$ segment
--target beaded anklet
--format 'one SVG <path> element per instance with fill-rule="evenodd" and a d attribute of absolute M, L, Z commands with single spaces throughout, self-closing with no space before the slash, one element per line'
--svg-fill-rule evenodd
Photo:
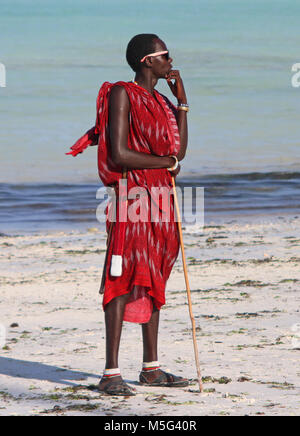
<path fill-rule="evenodd" d="M 143 362 L 142 372 L 150 372 L 155 371 L 161 368 L 158 361 L 153 361 L 151 362 Z"/>
<path fill-rule="evenodd" d="M 103 376 L 103 378 L 110 378 L 117 377 L 121 375 L 120 370 L 119 368 L 114 368 L 112 369 L 104 369 Z"/>

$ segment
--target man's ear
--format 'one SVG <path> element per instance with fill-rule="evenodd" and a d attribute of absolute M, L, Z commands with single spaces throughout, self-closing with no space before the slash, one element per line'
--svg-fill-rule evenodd
<path fill-rule="evenodd" d="M 153 61 L 152 57 L 149 57 L 145 59 L 144 63 L 147 68 L 151 68 L 152 66 Z"/>

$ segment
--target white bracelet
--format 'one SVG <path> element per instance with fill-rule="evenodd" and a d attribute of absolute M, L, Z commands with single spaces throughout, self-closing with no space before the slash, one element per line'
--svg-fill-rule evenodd
<path fill-rule="evenodd" d="M 174 155 L 169 156 L 175 159 L 175 163 L 173 167 L 167 168 L 167 170 L 171 171 L 175 171 L 177 168 L 179 164 L 177 157 Z"/>

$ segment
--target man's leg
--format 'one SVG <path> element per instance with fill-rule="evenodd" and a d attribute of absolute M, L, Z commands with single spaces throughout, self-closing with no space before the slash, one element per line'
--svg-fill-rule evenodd
<path fill-rule="evenodd" d="M 159 317 L 160 312 L 153 304 L 153 310 L 152 315 L 148 323 L 142 324 L 143 344 L 143 361 L 145 362 L 158 361 L 158 339 Z"/>
<path fill-rule="evenodd" d="M 159 318 L 160 312 L 153 303 L 153 310 L 152 315 L 149 322 L 145 324 L 142 324 L 143 346 L 143 362 L 152 362 L 158 360 L 158 340 Z M 156 371 L 152 371 L 146 374 L 145 373 L 146 380 L 150 382 L 159 376 L 160 370 Z"/>
<path fill-rule="evenodd" d="M 116 297 L 108 303 L 105 309 L 106 340 L 106 363 L 105 368 L 108 369 L 118 368 L 118 358 L 121 335 L 125 306 L 130 294 L 127 294 Z M 104 390 L 108 387 L 119 384 L 122 380 L 121 375 L 116 377 L 108 378 L 102 377 L 102 378 L 99 384 L 99 389 Z"/>
<path fill-rule="evenodd" d="M 159 317 L 160 311 L 153 305 L 154 308 L 152 314 L 150 321 L 147 323 L 142 325 L 143 341 L 143 363 L 158 362 L 158 337 Z M 167 373 L 158 368 L 154 370 L 152 369 L 147 371 L 145 368 L 140 375 L 140 381 L 147 384 L 156 383 L 160 383 L 163 387 L 163 385 L 183 387 L 188 385 L 188 380 L 184 378 L 176 376 L 172 374 Z"/>

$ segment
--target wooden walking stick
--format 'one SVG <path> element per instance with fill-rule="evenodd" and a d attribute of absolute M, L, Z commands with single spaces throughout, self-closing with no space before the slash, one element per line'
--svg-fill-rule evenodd
<path fill-rule="evenodd" d="M 179 234 L 184 272 L 187 294 L 189 308 L 189 312 L 192 325 L 193 341 L 196 366 L 198 379 L 200 393 L 203 393 L 203 386 L 201 373 L 199 359 L 198 347 L 196 337 L 196 330 L 195 321 L 192 309 L 192 305 L 191 294 L 188 276 L 184 248 L 183 238 L 182 231 L 180 214 L 176 190 L 175 179 L 176 178 L 172 177 L 172 181 L 174 196 L 174 200 L 177 217 Z"/>

